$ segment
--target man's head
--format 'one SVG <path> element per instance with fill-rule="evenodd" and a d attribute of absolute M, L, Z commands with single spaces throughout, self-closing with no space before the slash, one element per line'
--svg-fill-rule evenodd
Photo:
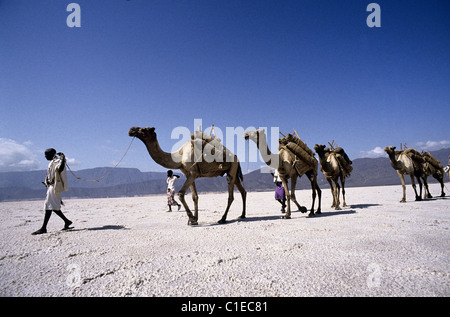
<path fill-rule="evenodd" d="M 172 170 L 168 170 L 167 172 L 167 176 L 170 177 L 172 177 L 173 173 L 173 171 Z"/>
<path fill-rule="evenodd" d="M 45 150 L 45 156 L 47 160 L 52 160 L 55 156 L 56 154 L 56 150 L 52 148 L 48 148 L 50 149 Z"/>

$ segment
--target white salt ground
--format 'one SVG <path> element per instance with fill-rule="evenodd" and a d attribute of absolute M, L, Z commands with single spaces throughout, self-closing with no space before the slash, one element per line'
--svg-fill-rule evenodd
<path fill-rule="evenodd" d="M 199 194 L 199 225 L 193 228 L 188 225 L 185 211 L 166 213 L 166 195 L 128 198 L 92 199 L 66 199 L 63 211 L 76 228 L 67 232 L 59 231 L 63 226 L 62 220 L 54 214 L 50 220 L 47 234 L 32 237 L 31 233 L 41 227 L 43 216 L 43 201 L 0 202 L 0 296 L 289 296 L 450 296 L 450 262 L 449 258 L 450 196 L 415 202 L 411 185 L 407 189 L 407 203 L 399 203 L 402 193 L 401 186 L 381 187 L 347 188 L 347 206 L 340 211 L 331 210 L 331 196 L 329 188 L 323 188 L 322 215 L 311 218 L 299 212 L 293 212 L 292 219 L 281 219 L 280 204 L 275 201 L 273 192 L 249 192 L 247 203 L 247 220 L 236 219 L 241 214 L 242 202 L 237 192 L 226 225 L 218 225 L 227 201 L 227 193 Z M 298 200 L 309 209 L 311 204 L 311 190 L 296 191 Z M 431 193 L 436 196 L 440 193 L 439 184 L 431 184 Z"/>

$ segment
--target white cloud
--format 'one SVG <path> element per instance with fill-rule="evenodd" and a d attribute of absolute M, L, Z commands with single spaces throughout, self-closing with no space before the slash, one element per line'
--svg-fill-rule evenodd
<path fill-rule="evenodd" d="M 40 168 L 40 162 L 29 148 L 32 142 L 28 141 L 23 144 L 20 144 L 15 141 L 11 139 L 4 138 L 0 138 L 0 172 L 15 171 L 22 171 L 35 170 Z"/>
<path fill-rule="evenodd" d="M 373 149 L 368 151 L 360 151 L 358 157 L 361 158 L 373 158 L 384 157 L 388 155 L 384 152 L 383 148 L 377 146 Z"/>
<path fill-rule="evenodd" d="M 66 157 L 66 162 L 71 166 L 80 166 L 82 163 L 81 162 L 74 158 L 70 158 Z"/>
<path fill-rule="evenodd" d="M 414 148 L 417 150 L 424 151 L 432 151 L 439 150 L 445 148 L 449 148 L 450 146 L 450 141 L 446 140 L 441 140 L 443 141 L 434 141 L 420 142 L 416 143 Z"/>

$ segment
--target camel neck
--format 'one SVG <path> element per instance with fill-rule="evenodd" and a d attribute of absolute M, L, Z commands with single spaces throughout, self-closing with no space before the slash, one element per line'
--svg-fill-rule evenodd
<path fill-rule="evenodd" d="M 395 156 L 395 152 L 387 152 L 391 165 L 394 169 L 398 169 L 400 168 L 399 163 Z"/>
<path fill-rule="evenodd" d="M 171 169 L 180 169 L 181 165 L 181 155 L 178 153 L 167 153 L 161 149 L 157 140 L 156 135 L 154 141 L 142 140 L 146 146 L 149 153 L 153 160 L 160 165 L 166 168 Z"/>
<path fill-rule="evenodd" d="M 263 133 L 259 133 L 258 136 L 256 143 L 258 148 L 265 163 L 269 166 L 273 168 L 278 168 L 279 155 L 273 154 L 272 153 L 269 148 L 267 142 L 267 138 L 265 134 Z"/>

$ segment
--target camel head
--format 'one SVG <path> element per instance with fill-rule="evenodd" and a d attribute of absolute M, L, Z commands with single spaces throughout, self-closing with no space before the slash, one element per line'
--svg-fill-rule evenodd
<path fill-rule="evenodd" d="M 131 137 L 136 137 L 143 141 L 145 140 L 151 142 L 155 140 L 156 138 L 155 128 L 153 126 L 152 128 L 148 127 L 143 128 L 137 127 L 133 127 L 129 129 L 128 135 Z"/>
<path fill-rule="evenodd" d="M 244 133 L 244 139 L 247 140 L 251 139 L 252 140 L 256 143 L 258 143 L 258 142 L 260 135 L 265 133 L 265 130 L 263 129 L 257 129 L 259 130 L 252 131 L 248 131 Z"/>
<path fill-rule="evenodd" d="M 386 146 L 384 149 L 384 151 L 388 154 L 395 154 L 395 151 L 396 147 L 392 146 Z"/>
<path fill-rule="evenodd" d="M 314 148 L 315 152 L 319 154 L 320 152 L 324 152 L 326 146 L 321 144 L 315 144 L 313 148 Z"/>

